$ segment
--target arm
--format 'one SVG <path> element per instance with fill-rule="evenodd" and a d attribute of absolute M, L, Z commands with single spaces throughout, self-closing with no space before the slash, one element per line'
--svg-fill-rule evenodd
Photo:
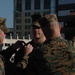
<path fill-rule="evenodd" d="M 25 43 L 24 41 L 17 41 L 17 42 L 10 46 L 5 50 L 2 50 L 0 53 L 4 58 L 9 60 L 12 55 L 12 54 L 16 53 L 17 49 L 22 47 Z"/>
<path fill-rule="evenodd" d="M 24 71 L 24 74 L 27 69 L 28 64 L 28 60 L 29 56 L 28 56 L 31 51 L 32 51 L 33 47 L 31 45 L 27 45 L 29 46 L 25 46 L 25 47 L 21 49 L 24 49 L 25 48 L 24 52 L 24 56 L 20 59 L 22 60 L 17 60 L 19 61 L 14 63 L 11 65 L 12 64 L 9 65 L 8 63 L 7 71 L 7 75 L 21 75 Z M 17 56 L 16 60 L 18 58 Z"/>
<path fill-rule="evenodd" d="M 5 75 L 5 71 L 4 60 L 2 56 L 0 54 L 0 75 Z"/>

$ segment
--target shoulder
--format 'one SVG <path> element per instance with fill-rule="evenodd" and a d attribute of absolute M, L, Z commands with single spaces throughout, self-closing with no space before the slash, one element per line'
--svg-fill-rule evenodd
<path fill-rule="evenodd" d="M 1 54 L 0 57 L 0 75 L 5 75 L 4 63 L 4 60 Z"/>
<path fill-rule="evenodd" d="M 73 37 L 72 42 L 73 47 L 75 47 L 75 37 Z"/>

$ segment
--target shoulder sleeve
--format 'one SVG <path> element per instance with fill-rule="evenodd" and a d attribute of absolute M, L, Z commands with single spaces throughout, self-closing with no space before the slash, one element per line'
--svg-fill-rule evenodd
<path fill-rule="evenodd" d="M 28 63 L 28 55 L 25 55 L 23 58 L 23 59 L 16 63 L 10 64 L 8 65 L 7 70 L 7 75 L 24 75 L 22 74 L 25 68 L 27 67 Z"/>
<path fill-rule="evenodd" d="M 17 63 L 17 67 L 19 67 L 23 69 L 26 68 L 26 67 L 28 63 L 28 58 L 29 56 L 28 55 L 24 55 L 23 59 L 19 62 Z"/>
<path fill-rule="evenodd" d="M 3 57 L 0 55 L 0 75 L 5 75 L 5 70 Z"/>
<path fill-rule="evenodd" d="M 75 47 L 75 37 L 73 37 L 72 42 L 73 47 Z"/>

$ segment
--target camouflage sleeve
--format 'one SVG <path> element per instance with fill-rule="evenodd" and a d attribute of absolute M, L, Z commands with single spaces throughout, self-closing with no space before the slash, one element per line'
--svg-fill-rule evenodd
<path fill-rule="evenodd" d="M 7 75 L 22 75 L 23 71 L 27 66 L 28 62 L 28 58 L 29 56 L 28 55 L 24 55 L 23 59 L 21 60 L 17 63 L 13 63 L 9 64 L 9 62 L 6 70 Z"/>
<path fill-rule="evenodd" d="M 25 54 L 23 58 L 20 62 L 17 63 L 17 67 L 19 67 L 23 69 L 26 68 L 26 67 L 28 63 L 28 58 L 29 56 Z"/>
<path fill-rule="evenodd" d="M 5 71 L 3 58 L 0 54 L 0 75 L 5 75 Z"/>
<path fill-rule="evenodd" d="M 73 37 L 72 42 L 73 47 L 75 47 L 75 37 Z"/>
<path fill-rule="evenodd" d="M 71 74 L 69 75 L 75 75 L 75 47 L 73 45 L 72 52 L 72 64 L 70 72 Z"/>

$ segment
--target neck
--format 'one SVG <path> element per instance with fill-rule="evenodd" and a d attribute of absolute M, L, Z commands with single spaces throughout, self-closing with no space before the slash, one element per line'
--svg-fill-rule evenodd
<path fill-rule="evenodd" d="M 40 44 L 44 42 L 46 39 L 45 37 L 41 38 L 38 39 L 36 37 L 34 40 L 35 43 L 40 43 Z"/>
<path fill-rule="evenodd" d="M 61 36 L 61 34 L 59 30 L 55 30 L 54 32 L 53 30 L 52 37 L 57 37 Z"/>

